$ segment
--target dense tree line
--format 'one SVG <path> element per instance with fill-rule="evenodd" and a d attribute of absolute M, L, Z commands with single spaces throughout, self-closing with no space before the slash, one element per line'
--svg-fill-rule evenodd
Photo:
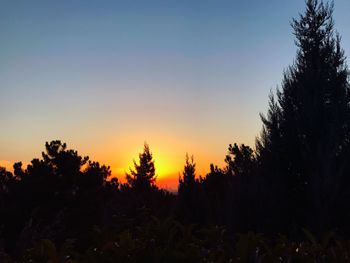
<path fill-rule="evenodd" d="M 126 183 L 120 184 L 117 178 L 110 179 L 111 171 L 109 167 L 79 155 L 75 150 L 67 149 L 67 145 L 58 140 L 47 143 L 41 159 L 35 159 L 24 169 L 21 162 L 14 164 L 14 173 L 0 167 L 0 228 L 2 250 L 8 254 L 21 255 L 37 241 L 49 238 L 59 248 L 69 240 L 74 240 L 75 250 L 82 253 L 92 246 L 96 236 L 90 237 L 94 229 L 99 228 L 108 240 L 108 233 L 120 233 L 127 228 L 131 234 L 140 233 L 138 226 L 147 226 L 156 220 L 171 219 L 174 225 L 181 224 L 196 228 L 215 226 L 224 226 L 229 236 L 250 231 L 273 236 L 284 233 L 292 240 L 300 240 L 307 229 L 319 237 L 329 230 L 336 231 L 348 239 L 350 232 L 350 98 L 349 75 L 339 36 L 334 30 L 332 16 L 333 6 L 314 0 L 307 0 L 305 13 L 291 22 L 298 49 L 295 62 L 285 71 L 281 86 L 276 93 L 270 95 L 269 108 L 266 115 L 261 115 L 263 126 L 261 134 L 256 140 L 255 149 L 243 144 L 229 145 L 224 168 L 211 165 L 208 175 L 197 177 L 195 159 L 186 155 L 183 173 L 179 180 L 178 195 L 173 194 L 156 187 L 156 172 L 151 151 L 147 143 L 130 173 L 126 174 Z"/>

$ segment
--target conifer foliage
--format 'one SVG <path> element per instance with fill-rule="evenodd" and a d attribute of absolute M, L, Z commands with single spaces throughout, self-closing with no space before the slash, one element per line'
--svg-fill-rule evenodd
<path fill-rule="evenodd" d="M 183 172 L 183 177 L 181 178 L 180 176 L 179 181 L 179 187 L 178 192 L 182 194 L 185 191 L 193 191 L 196 186 L 197 182 L 195 175 L 196 165 L 194 161 L 193 156 L 189 157 L 187 153 L 186 155 L 185 164 Z"/>
<path fill-rule="evenodd" d="M 271 95 L 268 113 L 266 117 L 262 116 L 264 127 L 261 135 L 257 142 L 258 155 L 267 184 L 275 191 L 274 196 L 284 196 L 283 206 L 287 209 L 293 209 L 303 216 L 292 219 L 299 223 L 305 223 L 320 222 L 319 228 L 325 227 L 332 219 L 328 217 L 332 209 L 345 189 L 341 189 L 344 185 L 349 154 L 349 127 L 350 121 L 348 72 L 343 51 L 340 46 L 340 38 L 333 28 L 334 23 L 332 17 L 333 5 L 324 3 L 317 0 L 308 0 L 306 4 L 306 12 L 300 15 L 299 19 L 294 19 L 291 24 L 293 28 L 298 49 L 295 62 L 285 72 L 281 87 L 277 92 L 277 98 Z"/>
<path fill-rule="evenodd" d="M 139 154 L 139 165 L 134 159 L 134 170 L 130 169 L 130 173 L 126 174 L 126 178 L 129 185 L 136 190 L 141 191 L 145 191 L 150 189 L 155 186 L 156 177 L 155 172 L 155 167 L 153 157 L 148 144 L 145 142 L 143 152 Z"/>

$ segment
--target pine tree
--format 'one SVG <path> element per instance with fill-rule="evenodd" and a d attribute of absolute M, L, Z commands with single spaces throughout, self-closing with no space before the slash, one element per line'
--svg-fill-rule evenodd
<path fill-rule="evenodd" d="M 201 205 L 204 203 L 199 203 L 202 201 L 199 189 L 199 183 L 197 178 L 196 180 L 196 164 L 192 155 L 190 158 L 187 153 L 186 155 L 185 163 L 183 171 L 182 176 L 183 177 L 179 176 L 178 194 L 178 198 L 179 202 L 178 205 L 180 213 L 182 216 L 182 218 L 188 220 L 192 222 L 197 222 L 202 219 L 201 216 Z"/>
<path fill-rule="evenodd" d="M 155 173 L 155 169 L 153 157 L 148 144 L 146 142 L 144 145 L 144 152 L 139 154 L 139 163 L 138 165 L 134 159 L 134 170 L 130 169 L 130 173 L 125 175 L 128 183 L 131 187 L 137 191 L 145 191 L 150 189 L 155 186 L 156 177 Z"/>
<path fill-rule="evenodd" d="M 184 166 L 183 175 L 182 179 L 180 176 L 179 181 L 179 187 L 178 191 L 180 195 L 181 194 L 193 191 L 196 186 L 197 182 L 195 178 L 195 170 L 196 165 L 194 162 L 193 156 L 192 155 L 190 159 L 187 153 L 186 155 L 185 164 Z"/>
<path fill-rule="evenodd" d="M 263 128 L 261 135 L 257 142 L 257 150 L 262 169 L 268 183 L 267 187 L 275 190 L 275 195 L 284 193 L 284 205 L 289 209 L 294 209 L 296 216 L 295 220 L 302 224 L 308 221 L 315 225 L 315 221 L 319 223 L 318 228 L 325 227 L 328 223 L 332 208 L 336 203 L 341 192 L 349 154 L 349 127 L 350 121 L 348 72 L 343 51 L 340 46 L 340 37 L 334 30 L 334 25 L 332 17 L 333 4 L 325 4 L 316 0 L 308 0 L 306 4 L 306 12 L 300 15 L 299 20 L 293 19 L 292 24 L 298 49 L 296 59 L 293 65 L 288 68 L 284 75 L 281 88 L 277 93 L 277 100 L 271 95 L 269 109 L 267 117 L 262 116 Z"/>
<path fill-rule="evenodd" d="M 234 145 L 230 144 L 228 149 L 228 153 L 226 156 L 225 161 L 227 165 L 226 169 L 229 174 L 235 176 L 247 176 L 252 175 L 255 167 L 255 160 L 254 151 L 250 147 L 243 144 L 242 143 L 239 147 L 236 143 L 232 144 Z"/>

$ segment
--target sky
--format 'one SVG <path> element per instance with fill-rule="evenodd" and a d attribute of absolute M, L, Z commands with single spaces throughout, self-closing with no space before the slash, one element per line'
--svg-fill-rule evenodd
<path fill-rule="evenodd" d="M 27 163 L 35 157 L 40 157 L 46 141 L 59 139 L 83 155 L 88 155 L 92 159 L 111 166 L 112 174 L 122 179 L 142 150 L 144 142 L 148 143 L 154 156 L 159 186 L 174 190 L 183 167 L 186 153 L 193 155 L 197 166 L 197 175 L 205 175 L 209 170 L 210 162 L 223 167 L 229 143 L 244 143 L 253 147 L 262 125 L 258 114 L 267 112 L 268 94 L 280 84 L 284 69 L 293 63 L 296 49 L 290 23 L 305 7 L 304 0 L 194 1 L 189 0 L 129 1 L 96 1 L 86 0 L 34 1 L 0 0 L 0 165 L 10 167 L 16 161 Z M 347 56 L 350 51 L 349 14 L 350 0 L 335 0 L 335 27 L 342 37 L 342 46 Z"/>

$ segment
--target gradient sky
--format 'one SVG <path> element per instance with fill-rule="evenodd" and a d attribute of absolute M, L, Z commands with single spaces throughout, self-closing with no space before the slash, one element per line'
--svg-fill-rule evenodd
<path fill-rule="evenodd" d="M 1 32 L 0 53 L 0 165 L 10 166 L 14 161 L 28 162 L 35 157 L 40 157 L 45 141 L 60 139 L 83 155 L 111 166 L 114 174 L 122 177 L 142 149 L 144 141 L 148 142 L 154 155 L 160 186 L 175 187 L 178 175 L 182 169 L 186 152 L 193 154 L 197 165 L 198 175 L 205 175 L 211 162 L 221 166 L 229 143 L 243 143 L 253 146 L 261 127 L 259 112 L 266 112 L 269 91 L 276 88 L 280 83 L 284 69 L 293 62 L 296 50 L 290 20 L 304 10 L 304 0 L 196 1 L 185 0 L 133 1 L 92 1 L 88 0 L 32 1 L 0 0 L 0 28 Z M 335 25 L 342 38 L 342 46 L 348 56 L 350 51 L 350 0 L 335 0 Z"/>

